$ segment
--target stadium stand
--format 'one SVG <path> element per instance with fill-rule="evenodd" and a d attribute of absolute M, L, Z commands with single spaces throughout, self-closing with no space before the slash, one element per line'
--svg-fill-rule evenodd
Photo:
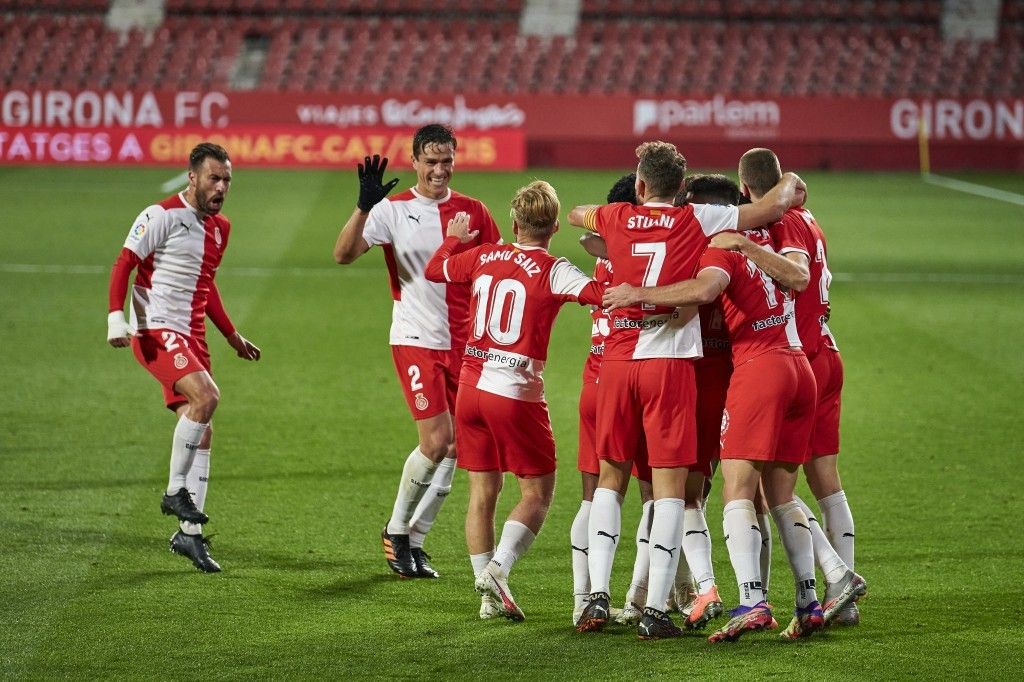
<path fill-rule="evenodd" d="M 994 41 L 943 40 L 940 2 L 859 0 L 842 3 L 817 0 L 696 0 L 685 3 L 651 0 L 642 16 L 632 0 L 584 0 L 574 36 L 523 35 L 520 30 L 521 0 L 185 0 L 165 0 L 163 22 L 154 30 L 111 30 L 105 20 L 111 3 L 98 0 L 0 0 L 0 88 L 255 88 L 271 91 L 377 92 L 390 90 L 477 93 L 653 94 L 667 93 L 748 95 L 953 96 L 1017 96 L 1024 90 L 1024 2 L 1003 2 L 998 36 Z M 243 62 L 254 72 L 242 79 Z M 436 20 L 441 13 L 452 17 L 441 25 Z"/>

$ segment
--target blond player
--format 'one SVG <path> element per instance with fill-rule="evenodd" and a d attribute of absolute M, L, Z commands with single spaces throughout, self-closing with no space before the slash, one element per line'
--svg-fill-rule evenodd
<path fill-rule="evenodd" d="M 461 372 L 455 416 L 459 466 L 469 472 L 470 499 L 466 519 L 466 537 L 478 593 L 493 599 L 500 613 L 515 621 L 525 618 L 507 586 L 510 570 L 531 546 L 546 517 L 554 489 L 556 461 L 554 443 L 542 379 L 552 325 L 561 306 L 566 303 L 598 304 L 604 288 L 565 259 L 554 257 L 546 250 L 558 226 L 559 201 L 553 187 L 544 181 L 536 181 L 520 189 L 512 200 L 513 229 L 517 240 L 513 244 L 485 245 L 455 253 L 478 235 L 468 214 L 459 214 L 449 223 L 447 239 L 428 264 L 425 273 L 432 282 L 472 283 L 472 321 Z M 496 548 L 494 526 L 495 508 L 506 471 L 516 475 L 521 497 L 505 523 Z"/>

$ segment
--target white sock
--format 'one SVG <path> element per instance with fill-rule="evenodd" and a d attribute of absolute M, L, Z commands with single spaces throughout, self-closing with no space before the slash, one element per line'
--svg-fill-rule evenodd
<path fill-rule="evenodd" d="M 590 582 L 588 562 L 588 529 L 590 513 L 592 502 L 583 500 L 570 528 L 570 538 L 572 557 L 574 608 L 579 608 L 583 606 L 590 591 Z"/>
<path fill-rule="evenodd" d="M 781 537 L 795 579 L 796 589 L 796 606 L 801 609 L 816 600 L 814 554 L 809 521 L 798 503 L 794 500 L 773 508 L 771 512 Z"/>
<path fill-rule="evenodd" d="M 631 583 L 627 592 L 625 603 L 645 604 L 647 597 L 650 551 L 649 541 L 653 510 L 653 501 L 648 501 L 642 505 L 642 512 L 636 536 L 636 556 Z"/>
<path fill-rule="evenodd" d="M 829 541 L 813 513 L 800 497 L 795 496 L 794 500 L 801 508 L 808 519 L 811 532 L 814 553 L 817 564 L 821 569 L 827 583 L 834 583 L 842 579 L 848 568 Z"/>
<path fill-rule="evenodd" d="M 753 606 L 764 600 L 765 596 L 760 571 L 759 560 L 761 537 L 754 506 L 752 500 L 735 500 L 725 505 L 723 517 L 723 527 L 727 548 L 739 588 L 740 605 L 745 606 Z"/>
<path fill-rule="evenodd" d="M 197 508 L 202 512 L 204 508 L 207 491 L 210 462 L 210 449 L 196 449 L 193 461 L 186 478 L 186 486 Z M 202 525 L 183 521 L 179 523 L 181 531 L 190 535 L 202 534 Z"/>
<path fill-rule="evenodd" d="M 678 561 L 674 587 L 677 592 L 681 592 L 687 589 L 692 588 L 693 578 L 691 571 L 687 562 L 685 552 Z M 680 607 L 685 606 L 685 604 L 681 604 Z"/>
<path fill-rule="evenodd" d="M 409 534 L 409 521 L 419 502 L 429 487 L 435 471 L 438 465 L 424 455 L 418 446 L 408 456 L 403 468 L 402 475 L 391 517 L 387 525 L 388 534 Z"/>
<path fill-rule="evenodd" d="M 209 424 L 192 421 L 183 415 L 179 419 L 174 430 L 172 441 L 169 479 L 166 493 L 172 495 L 182 488 L 187 488 L 187 475 L 201 440 Z"/>
<path fill-rule="evenodd" d="M 510 519 L 504 524 L 498 544 L 491 562 L 499 568 L 503 577 L 507 577 L 513 566 L 528 550 L 537 536 L 524 524 Z"/>
<path fill-rule="evenodd" d="M 680 539 L 685 505 L 684 500 L 677 498 L 663 498 L 655 501 L 652 526 L 650 536 L 650 573 L 646 606 L 662 611 L 666 610 L 669 593 L 673 585 L 681 550 Z"/>
<path fill-rule="evenodd" d="M 592 592 L 601 592 L 610 593 L 610 575 L 621 531 L 621 496 L 614 490 L 599 487 L 595 490 L 588 527 L 588 562 L 591 588 Z"/>
<path fill-rule="evenodd" d="M 414 548 L 422 548 L 426 534 L 429 532 L 441 507 L 451 490 L 455 472 L 456 458 L 444 458 L 434 472 L 430 485 L 419 502 L 410 520 L 409 525 L 410 546 Z"/>
<path fill-rule="evenodd" d="M 493 557 L 495 552 L 492 549 L 491 551 L 469 556 L 473 570 L 474 577 L 479 576 L 486 567 Z"/>
<path fill-rule="evenodd" d="M 758 522 L 761 534 L 761 543 L 759 559 L 759 563 L 764 593 L 767 594 L 769 590 L 771 566 L 772 546 L 773 535 L 771 527 L 770 514 L 766 513 L 757 515 Z"/>
<path fill-rule="evenodd" d="M 851 510 L 844 491 L 842 490 L 817 501 L 823 518 L 826 535 L 837 553 L 850 570 L 854 570 L 854 523 Z"/>
<path fill-rule="evenodd" d="M 695 580 L 698 593 L 703 594 L 716 585 L 711 557 L 712 544 L 703 509 L 699 508 L 685 508 L 683 518 L 683 535 L 682 544 L 685 561 L 689 566 Z"/>

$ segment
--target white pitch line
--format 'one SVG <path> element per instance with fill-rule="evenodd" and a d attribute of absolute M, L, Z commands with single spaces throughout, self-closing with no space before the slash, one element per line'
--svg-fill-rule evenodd
<path fill-rule="evenodd" d="M 922 180 L 926 183 L 958 191 L 1005 202 L 1024 207 L 1024 195 L 977 184 L 927 173 L 922 173 Z"/>
<path fill-rule="evenodd" d="M 833 272 L 832 277 L 835 282 L 867 283 L 1001 284 L 1024 284 L 1024 274 L 980 273 L 957 273 L 953 272 L 937 273 L 886 273 L 882 272 L 868 273 Z M 340 272 L 338 267 L 234 267 L 226 266 L 218 272 L 227 276 L 252 277 L 256 278 L 285 276 L 306 277 L 350 276 L 355 273 L 378 276 L 380 271 L 364 268 Z M 110 274 L 110 267 L 97 265 L 57 265 L 0 263 L 0 273 L 11 274 L 104 275 Z"/>
<path fill-rule="evenodd" d="M 163 183 L 160 187 L 160 192 L 166 192 L 183 187 L 187 183 L 188 177 L 188 172 L 185 171 Z"/>

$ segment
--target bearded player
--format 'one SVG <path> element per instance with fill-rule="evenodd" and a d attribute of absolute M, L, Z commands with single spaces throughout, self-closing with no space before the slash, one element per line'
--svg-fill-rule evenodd
<path fill-rule="evenodd" d="M 179 529 L 170 539 L 170 551 L 188 557 L 201 572 L 221 572 L 221 566 L 210 556 L 208 540 L 201 530 L 210 517 L 203 511 L 207 493 L 212 437 L 211 419 L 221 396 L 213 378 L 205 334 L 205 320 L 208 316 L 240 358 L 254 361 L 260 359 L 261 350 L 241 336 L 234 327 L 222 303 L 214 278 L 227 246 L 231 224 L 220 212 L 232 181 L 232 166 L 225 149 L 212 143 L 200 143 L 189 153 L 188 186 L 184 191 L 146 208 L 137 218 L 112 269 L 109 290 L 108 341 L 112 347 L 132 347 L 137 361 L 162 384 L 166 406 L 178 415 L 172 441 L 169 481 L 160 505 L 163 513 L 179 518 Z M 131 271 L 138 270 L 131 293 L 131 324 L 126 323 L 123 308 Z"/>

